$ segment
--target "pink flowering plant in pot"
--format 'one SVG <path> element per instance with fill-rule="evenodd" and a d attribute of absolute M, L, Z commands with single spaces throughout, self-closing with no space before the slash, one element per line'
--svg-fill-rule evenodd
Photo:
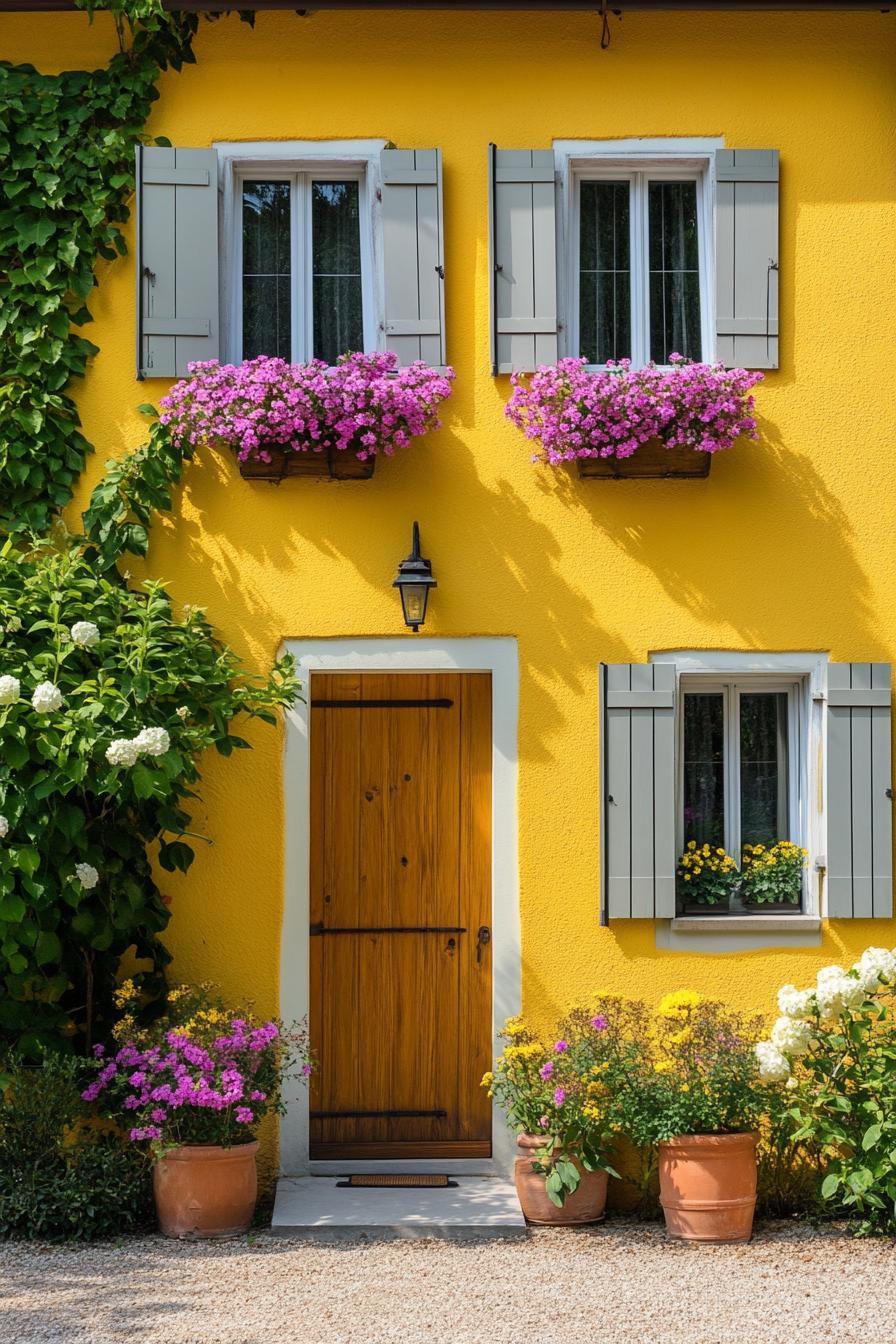
<path fill-rule="evenodd" d="M 589 371 L 584 358 L 565 358 L 530 375 L 515 374 L 512 379 L 513 391 L 505 413 L 528 437 L 541 445 L 533 460 L 555 466 L 578 459 L 601 458 L 628 459 L 649 443 L 658 441 L 667 449 L 686 449 L 709 455 L 729 448 L 742 436 L 758 438 L 751 389 L 763 378 L 761 373 L 689 361 L 673 352 L 668 368 L 652 364 L 633 370 L 627 360 L 609 364 L 603 371 Z"/>
<path fill-rule="evenodd" d="M 259 1122 L 269 1113 L 283 1113 L 282 1090 L 286 1078 L 310 1076 L 311 1066 L 305 1031 L 297 1027 L 287 1029 L 277 1020 L 258 1021 L 250 1012 L 229 1010 L 209 986 L 180 986 L 168 991 L 166 1013 L 148 1027 L 140 1028 L 136 1021 L 141 991 L 128 979 L 115 993 L 116 1005 L 124 1012 L 113 1030 L 115 1046 L 94 1046 L 96 1076 L 82 1095 L 85 1101 L 100 1102 L 106 1112 L 125 1121 L 132 1142 L 150 1141 L 155 1154 L 183 1144 L 212 1144 L 226 1147 L 251 1141 Z"/>
<path fill-rule="evenodd" d="M 610 1138 L 606 1087 L 596 1076 L 584 1076 L 581 1065 L 582 1043 L 577 1037 L 560 1035 L 551 1042 L 543 1039 L 518 1017 L 506 1021 L 502 1034 L 506 1044 L 493 1069 L 481 1081 L 507 1114 L 509 1124 L 516 1132 L 523 1155 L 516 1162 L 515 1179 L 522 1209 L 528 1220 L 537 1223 L 571 1223 L 596 1221 L 603 1215 L 608 1176 L 617 1174 L 606 1157 Z M 585 1023 L 582 1034 L 598 1035 L 606 1029 L 606 1019 L 597 1016 Z"/>
<path fill-rule="evenodd" d="M 189 377 L 176 383 L 161 401 L 161 419 L 177 447 L 184 451 L 210 442 L 230 448 L 241 463 L 269 463 L 275 453 L 354 455 L 360 462 L 382 454 L 388 456 L 440 424 L 437 408 L 450 394 L 454 370 L 436 370 L 420 360 L 400 369 L 394 352 L 344 354 L 334 367 L 316 359 L 304 364 L 291 364 L 279 358 L 262 356 L 239 365 L 222 364 L 214 360 L 189 364 Z"/>
<path fill-rule="evenodd" d="M 136 1024 L 141 992 L 129 979 L 118 989 L 115 1001 L 124 1014 L 114 1028 L 115 1045 L 94 1047 L 96 1075 L 82 1095 L 124 1126 L 133 1144 L 148 1143 L 154 1160 L 153 1183 L 160 1228 L 166 1235 L 194 1237 L 229 1236 L 250 1226 L 257 1198 L 256 1129 L 265 1116 L 284 1112 L 283 1089 L 288 1080 L 307 1078 L 312 1069 L 304 1029 L 287 1027 L 275 1020 L 259 1021 L 250 1012 L 229 1010 L 208 986 L 175 988 L 169 992 L 166 1014 L 144 1029 Z"/>

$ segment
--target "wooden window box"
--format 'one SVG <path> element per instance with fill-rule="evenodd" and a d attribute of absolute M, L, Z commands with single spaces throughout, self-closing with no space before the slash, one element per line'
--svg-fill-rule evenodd
<path fill-rule="evenodd" d="M 601 458 L 576 458 L 579 476 L 584 479 L 598 478 L 609 479 L 646 479 L 701 478 L 708 476 L 714 454 L 681 447 L 668 449 L 657 440 L 643 445 L 631 457 L 620 459 L 615 457 Z"/>
<path fill-rule="evenodd" d="M 359 460 L 353 451 L 332 449 L 322 452 L 283 450 L 271 450 L 271 462 L 255 460 L 242 461 L 238 463 L 240 473 L 245 479 L 262 480 L 278 483 L 288 477 L 307 477 L 340 480 L 366 480 L 373 476 L 376 464 L 376 456 L 371 456 L 363 461 Z"/>

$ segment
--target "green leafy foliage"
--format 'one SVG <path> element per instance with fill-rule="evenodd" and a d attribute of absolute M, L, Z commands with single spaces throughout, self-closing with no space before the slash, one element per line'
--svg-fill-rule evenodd
<path fill-rule="evenodd" d="M 79 1095 L 84 1082 L 84 1061 L 49 1054 L 33 1065 L 13 1055 L 0 1064 L 0 1236 L 37 1238 L 43 1240 L 87 1240 L 129 1232 L 149 1226 L 152 1219 L 151 1175 L 145 1155 L 126 1144 L 118 1134 L 88 1122 L 87 1109 Z"/>
<path fill-rule="evenodd" d="M 832 980 L 822 980 L 785 1033 L 779 1024 L 771 1036 L 789 1063 L 790 1077 L 768 1088 L 768 1107 L 791 1144 L 815 1157 L 823 1178 L 817 1187 L 824 1209 L 831 1215 L 858 1217 L 859 1231 L 896 1231 L 896 954 L 872 947 L 841 980 L 856 987 L 855 995 L 824 995 Z"/>
<path fill-rule="evenodd" d="M 9 539 L 0 552 L 0 672 L 3 703 L 0 707 L 0 808 L 7 832 L 0 848 L 0 969 L 7 993 L 0 1005 L 0 1032 L 28 1052 L 57 1039 L 60 1031 L 91 1041 L 110 1010 L 119 958 L 130 947 L 160 971 L 167 957 L 158 939 L 169 913 L 153 878 L 148 846 L 168 872 L 186 871 L 193 857 L 189 810 L 200 779 L 198 757 L 212 746 L 223 756 L 247 744 L 231 730 L 238 715 L 275 722 L 277 707 L 291 703 L 298 691 L 290 658 L 281 660 L 268 678 L 246 678 L 234 653 L 216 638 L 200 610 L 189 610 L 178 620 L 162 585 L 152 581 L 133 591 L 116 573 L 98 574 L 94 548 L 82 538 L 63 535 L 26 545 Z M 61 696 L 60 707 L 42 712 L 31 703 L 35 687 L 49 683 Z M 132 747 L 143 728 L 162 733 L 145 751 Z M 78 622 L 97 627 L 86 645 L 71 636 Z M 79 864 L 95 871 L 85 883 L 79 875 Z"/>
<path fill-rule="evenodd" d="M 155 99 L 160 71 L 192 60 L 191 42 L 198 23 L 195 15 L 165 14 L 155 0 L 120 1 L 113 6 L 122 44 L 126 24 L 131 41 L 102 70 L 43 75 L 31 67 L 0 63 L 0 478 L 0 526 L 9 531 L 45 532 L 55 512 L 69 503 L 91 447 L 81 431 L 77 407 L 69 391 L 70 380 L 82 377 L 97 348 L 82 333 L 91 320 L 88 303 L 95 284 L 95 260 L 112 261 L 126 251 L 122 230 L 134 186 L 134 149 Z"/>

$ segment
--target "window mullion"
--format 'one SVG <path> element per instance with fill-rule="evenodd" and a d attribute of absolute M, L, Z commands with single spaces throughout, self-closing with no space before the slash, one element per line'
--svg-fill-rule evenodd
<path fill-rule="evenodd" d="M 647 202 L 646 177 L 642 172 L 632 175 L 632 195 L 631 209 L 632 225 L 631 256 L 632 284 L 632 363 L 635 368 L 641 367 L 648 361 L 650 352 L 649 333 L 649 288 L 648 255 L 649 230 L 647 215 Z"/>
<path fill-rule="evenodd" d="M 291 345 L 293 362 L 304 362 L 305 356 L 304 323 L 302 316 L 301 307 L 304 286 L 303 261 L 305 250 L 304 206 L 305 202 L 304 175 L 296 174 L 292 181 L 291 233 L 292 274 L 291 301 Z"/>
<path fill-rule="evenodd" d="M 740 690 L 734 683 L 726 688 L 727 711 L 726 716 L 727 726 L 725 743 L 727 763 L 727 839 L 726 848 L 740 867 L 741 855 L 740 758 Z"/>

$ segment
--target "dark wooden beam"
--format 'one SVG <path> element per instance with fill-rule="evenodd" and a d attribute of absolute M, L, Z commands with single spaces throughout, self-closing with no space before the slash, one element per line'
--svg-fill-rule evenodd
<path fill-rule="evenodd" d="M 599 11 L 600 0 L 504 0 L 310 0 L 309 9 L 302 9 L 298 0 L 165 0 L 166 9 L 210 13 L 237 9 L 263 11 L 294 11 L 304 15 L 317 11 L 360 10 L 530 11 L 545 10 L 558 12 Z M 609 7 L 614 13 L 680 11 L 776 12 L 873 11 L 889 14 L 894 7 L 881 0 L 611 0 Z M 56 12 L 76 10 L 75 0 L 0 0 L 0 12 Z"/>

